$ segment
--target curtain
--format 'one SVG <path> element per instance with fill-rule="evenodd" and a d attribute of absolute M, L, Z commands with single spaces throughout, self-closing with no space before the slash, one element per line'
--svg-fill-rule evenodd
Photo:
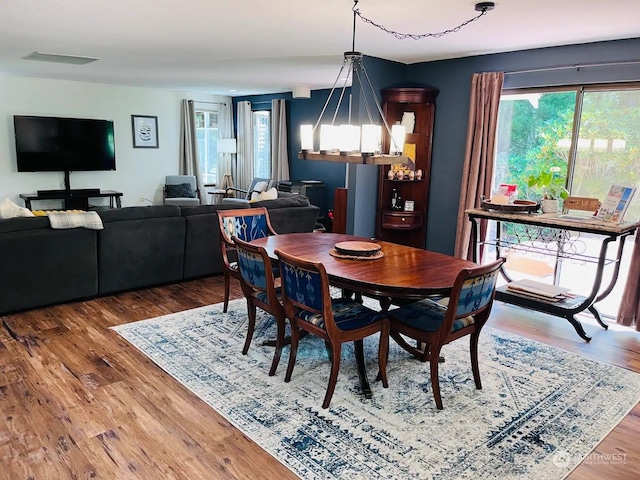
<path fill-rule="evenodd" d="M 252 116 L 251 103 L 248 101 L 240 101 L 237 105 L 238 137 L 236 170 L 232 173 L 238 187 L 242 189 L 248 189 L 254 176 L 253 159 L 253 139 Z"/>
<path fill-rule="evenodd" d="M 287 137 L 286 101 L 283 99 L 272 99 L 271 122 L 271 177 L 277 181 L 289 180 L 289 169 Z"/>
<path fill-rule="evenodd" d="M 231 97 L 227 97 L 225 100 L 220 102 L 218 109 L 218 139 L 231 139 L 235 138 L 232 109 L 232 101 Z M 222 184 L 223 178 L 226 173 L 231 175 L 235 165 L 234 164 L 235 154 L 231 153 L 218 153 L 217 176 L 217 188 L 225 188 Z"/>
<path fill-rule="evenodd" d="M 627 326 L 635 326 L 636 331 L 640 331 L 640 231 L 636 230 L 635 241 L 627 279 L 617 317 L 617 323 Z"/>
<path fill-rule="evenodd" d="M 466 218 L 465 209 L 476 208 L 481 205 L 481 195 L 490 198 L 495 149 L 495 141 L 498 119 L 498 110 L 504 77 L 504 72 L 489 72 L 473 75 L 472 80 L 470 100 L 470 107 L 464 165 L 462 174 L 461 189 L 457 221 L 455 255 L 461 258 L 472 259 L 472 253 L 471 222 Z M 482 220 L 480 224 L 480 239 L 486 238 L 486 220 Z"/>
<path fill-rule="evenodd" d="M 206 203 L 206 194 L 200 169 L 196 139 L 195 109 L 193 100 L 189 100 L 183 99 L 181 103 L 181 118 L 180 137 L 181 141 L 179 158 L 180 162 L 179 167 L 179 174 L 186 175 L 194 175 L 196 178 L 196 183 L 199 194 L 200 204 Z"/>

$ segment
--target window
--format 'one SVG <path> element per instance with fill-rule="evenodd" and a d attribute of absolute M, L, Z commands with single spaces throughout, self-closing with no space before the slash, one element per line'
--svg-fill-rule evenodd
<path fill-rule="evenodd" d="M 218 113 L 215 111 L 206 111 L 200 110 L 195 112 L 196 122 L 196 136 L 200 167 L 204 184 L 217 183 L 217 174 L 218 154 L 217 150 L 218 130 Z"/>
<path fill-rule="evenodd" d="M 271 127 L 270 123 L 271 113 L 269 110 L 257 110 L 252 112 L 253 137 L 254 153 L 254 176 L 264 178 L 271 178 Z"/>
<path fill-rule="evenodd" d="M 604 198 L 613 183 L 631 186 L 640 183 L 640 131 L 637 127 L 640 121 L 640 84 L 589 86 L 512 91 L 504 91 L 500 102 L 493 187 L 503 183 L 517 183 L 520 198 L 538 199 L 540 194 L 527 188 L 527 176 L 556 167 L 572 196 Z M 595 265 L 563 261 L 559 263 L 556 275 L 556 283 L 567 286 L 584 295 L 589 293 L 591 285 L 580 280 L 593 278 Z M 627 272 L 632 248 L 626 248 L 617 285 L 612 294 L 603 302 L 598 304 L 602 313 L 610 317 L 616 313 Z M 532 276 L 553 276 L 555 266 L 553 261 L 545 268 L 539 268 L 546 260 L 540 257 L 511 262 L 512 266 L 527 264 L 514 278 Z M 580 240 L 586 254 L 597 256 L 601 238 L 584 235 Z M 630 206 L 625 218 L 640 219 L 640 202 L 637 198 Z"/>
<path fill-rule="evenodd" d="M 624 87 L 586 87 L 558 90 L 542 90 L 502 94 L 500 104 L 494 182 L 494 186 L 504 183 L 516 183 L 521 197 L 535 198 L 538 193 L 527 189 L 527 176 L 556 167 L 572 195 L 603 199 L 612 184 L 636 185 L 640 180 L 640 131 L 637 127 L 640 116 L 640 85 Z M 640 202 L 634 202 L 627 213 L 630 218 L 640 218 Z"/>

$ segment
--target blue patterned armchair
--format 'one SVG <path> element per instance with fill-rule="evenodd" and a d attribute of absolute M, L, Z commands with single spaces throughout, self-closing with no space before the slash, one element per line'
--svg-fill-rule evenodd
<path fill-rule="evenodd" d="M 439 357 L 442 346 L 466 335 L 470 335 L 470 350 L 472 370 L 476 388 L 482 389 L 478 364 L 478 343 L 479 335 L 489 316 L 494 299 L 496 282 L 499 269 L 505 260 L 501 258 L 493 263 L 461 271 L 457 277 L 446 305 L 427 298 L 390 311 L 391 323 L 391 336 L 399 345 L 423 361 L 428 359 L 430 363 L 431 381 L 436 405 L 438 409 L 443 409 L 438 377 Z M 424 345 L 424 351 L 409 344 L 402 335 L 416 340 Z"/>
<path fill-rule="evenodd" d="M 285 312 L 278 296 L 280 289 L 275 287 L 275 279 L 271 262 L 265 249 L 243 241 L 233 235 L 232 239 L 236 248 L 238 270 L 240 274 L 240 283 L 247 302 L 248 317 L 249 321 L 247 335 L 242 353 L 247 354 L 255 329 L 256 311 L 258 307 L 275 317 L 277 328 L 277 335 L 275 343 L 275 353 L 269 373 L 270 377 L 275 374 L 280 359 L 282 348 L 285 342 L 284 336 L 285 326 Z"/>
<path fill-rule="evenodd" d="M 331 363 L 331 370 L 329 382 L 322 406 L 328 408 L 336 386 L 341 357 L 341 347 L 344 342 L 353 341 L 357 350 L 362 351 L 363 339 L 380 331 L 380 337 L 378 354 L 379 376 L 384 388 L 388 387 L 386 371 L 389 335 L 389 320 L 385 312 L 377 312 L 356 301 L 344 298 L 338 299 L 331 298 L 326 270 L 322 264 L 291 256 L 276 250 L 280 265 L 282 296 L 285 312 L 291 323 L 291 345 L 289 361 L 285 378 L 286 383 L 290 381 L 295 363 L 301 330 L 324 339 L 327 346 Z"/>
<path fill-rule="evenodd" d="M 223 273 L 224 277 L 224 302 L 223 311 L 227 312 L 229 299 L 230 279 L 232 277 L 240 280 L 237 262 L 230 259 L 230 254 L 235 251 L 235 246 L 232 240 L 233 236 L 247 242 L 260 238 L 276 234 L 271 225 L 269 218 L 267 209 L 263 207 L 257 208 L 225 210 L 218 210 L 217 212 L 219 223 L 221 243 L 221 247 L 224 269 Z"/>

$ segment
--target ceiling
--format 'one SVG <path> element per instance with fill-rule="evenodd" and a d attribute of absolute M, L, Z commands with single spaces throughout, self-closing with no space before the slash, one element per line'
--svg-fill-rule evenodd
<path fill-rule="evenodd" d="M 161 88 L 226 95 L 241 95 L 290 91 L 295 86 L 308 86 L 314 89 L 331 87 L 342 63 L 342 52 L 351 49 L 353 18 L 351 0 L 1 0 L 0 5 L 0 73 L 16 75 Z M 455 33 L 439 38 L 399 40 L 358 19 L 356 25 L 356 49 L 367 55 L 409 64 L 435 60 L 559 45 L 626 38 L 640 37 L 640 0 L 497 0 L 495 9 Z M 362 0 L 357 4 L 362 15 L 392 30 L 415 34 L 438 32 L 454 27 L 477 15 L 474 0 Z M 21 58 L 35 51 L 50 53 L 95 57 L 101 60 L 85 65 L 73 65 L 25 60 Z"/>

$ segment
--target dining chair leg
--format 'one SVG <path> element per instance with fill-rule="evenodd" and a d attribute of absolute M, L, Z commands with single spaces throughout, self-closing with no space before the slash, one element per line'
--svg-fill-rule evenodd
<path fill-rule="evenodd" d="M 439 364 L 438 360 L 440 351 L 440 349 L 432 348 L 430 355 L 430 367 L 431 381 L 433 393 L 437 409 L 441 410 L 443 409 L 443 405 L 440 392 L 439 379 Z"/>
<path fill-rule="evenodd" d="M 247 300 L 248 322 L 247 334 L 242 352 L 243 356 L 247 354 L 249 347 L 251 343 L 255 328 L 256 312 L 256 307 L 251 301 Z"/>
<path fill-rule="evenodd" d="M 226 270 L 223 274 L 224 280 L 224 294 L 223 313 L 226 313 L 228 309 L 229 298 L 230 292 L 230 276 Z"/>
<path fill-rule="evenodd" d="M 280 318 L 276 317 L 277 333 L 275 347 L 274 355 L 269 373 L 269 377 L 275 375 L 280 360 L 282 348 L 285 343 L 284 333 L 285 329 L 285 323 L 284 318 Z"/>
<path fill-rule="evenodd" d="M 291 340 L 289 360 L 285 377 L 285 382 L 289 382 L 291 378 L 296 359 L 300 333 L 298 326 L 292 321 L 291 328 Z"/>
<path fill-rule="evenodd" d="M 475 383 L 477 389 L 482 389 L 481 378 L 480 378 L 478 358 L 478 344 L 479 336 L 480 332 L 475 332 L 470 335 L 470 347 L 471 363 L 473 375 Z"/>
<path fill-rule="evenodd" d="M 383 328 L 380 333 L 378 356 L 379 371 L 378 376 L 381 381 L 384 388 L 388 388 L 387 371 L 388 356 L 389 346 L 389 327 L 388 322 Z"/>
<path fill-rule="evenodd" d="M 328 355 L 329 360 L 332 361 L 332 346 L 330 342 L 326 340 L 324 341 L 326 350 Z"/>
<path fill-rule="evenodd" d="M 322 406 L 325 409 L 329 407 L 335 388 L 337 382 L 338 374 L 340 366 L 341 354 L 341 343 L 336 343 L 338 344 L 333 345 L 332 351 L 331 370 L 329 382 L 324 400 Z"/>

